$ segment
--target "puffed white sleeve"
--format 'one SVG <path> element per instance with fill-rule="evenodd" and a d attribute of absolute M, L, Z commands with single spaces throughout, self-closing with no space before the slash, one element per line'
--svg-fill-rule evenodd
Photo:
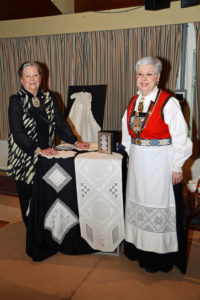
<path fill-rule="evenodd" d="M 172 170 L 172 171 L 177 172 L 182 172 L 182 165 L 183 167 L 185 161 L 191 156 L 192 152 L 192 148 L 193 146 L 192 142 L 188 136 L 188 127 L 183 115 L 181 109 L 180 105 L 177 99 L 173 97 L 171 97 L 168 102 L 165 106 L 163 111 L 164 115 L 164 120 L 167 125 L 168 123 L 170 133 L 172 138 L 173 155 Z"/>
<path fill-rule="evenodd" d="M 121 142 L 123 146 L 124 146 L 127 153 L 129 156 L 129 152 L 131 143 L 131 136 L 129 134 L 127 126 L 127 110 L 126 110 L 123 116 L 122 121 L 122 142 Z"/>

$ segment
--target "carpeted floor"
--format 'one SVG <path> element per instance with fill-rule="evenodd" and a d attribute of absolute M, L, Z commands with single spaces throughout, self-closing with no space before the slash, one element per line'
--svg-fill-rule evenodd
<path fill-rule="evenodd" d="M 16 223 L 9 224 L 0 229 L 0 300 L 54 300 L 121 300 L 170 300 L 200 300 L 200 243 L 192 240 L 190 249 L 187 273 L 184 275 L 175 267 L 172 272 L 166 273 L 148 273 L 139 267 L 137 262 L 129 261 L 121 252 L 120 256 L 112 256 L 96 254 L 71 256 L 58 253 L 50 258 L 40 262 L 34 262 L 25 254 L 25 244 L 26 236 L 24 224 L 21 221 Z"/>
<path fill-rule="evenodd" d="M 17 196 L 17 191 L 15 182 L 11 176 L 7 176 L 6 174 L 0 174 L 0 194 L 12 196 Z"/>

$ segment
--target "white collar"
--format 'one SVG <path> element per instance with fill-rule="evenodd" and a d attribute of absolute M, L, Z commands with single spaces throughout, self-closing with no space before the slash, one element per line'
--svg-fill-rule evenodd
<path fill-rule="evenodd" d="M 157 94 L 158 90 L 158 89 L 157 85 L 150 93 L 145 96 L 144 95 L 143 98 L 144 96 L 145 98 L 145 100 L 150 100 L 154 102 L 156 99 Z M 138 92 L 139 97 L 141 97 L 143 96 L 142 95 L 141 91 L 139 89 Z"/>

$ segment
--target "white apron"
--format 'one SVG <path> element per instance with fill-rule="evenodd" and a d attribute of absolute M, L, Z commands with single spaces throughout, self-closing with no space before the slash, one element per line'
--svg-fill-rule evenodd
<path fill-rule="evenodd" d="M 125 221 L 126 235 L 125 239 L 129 242 L 134 244 L 139 250 L 162 253 L 174 252 L 178 250 L 176 227 L 176 221 L 175 202 L 172 181 L 172 171 L 169 167 L 170 163 L 172 160 L 172 145 L 162 146 L 140 146 L 131 144 L 130 150 L 126 197 L 126 210 Z"/>

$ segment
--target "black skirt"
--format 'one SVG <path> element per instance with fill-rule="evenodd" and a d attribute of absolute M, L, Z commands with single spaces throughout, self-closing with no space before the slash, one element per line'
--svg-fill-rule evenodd
<path fill-rule="evenodd" d="M 137 260 L 141 268 L 150 269 L 155 272 L 160 271 L 164 272 L 168 272 L 172 270 L 174 265 L 180 269 L 181 273 L 185 274 L 186 270 L 186 241 L 184 233 L 184 206 L 182 190 L 182 182 L 174 186 L 175 201 L 176 209 L 176 223 L 177 231 L 178 247 L 178 251 L 164 254 L 160 254 L 158 253 L 145 251 L 137 249 L 134 245 L 128 242 L 124 241 L 124 252 L 125 256 L 131 260 Z"/>

